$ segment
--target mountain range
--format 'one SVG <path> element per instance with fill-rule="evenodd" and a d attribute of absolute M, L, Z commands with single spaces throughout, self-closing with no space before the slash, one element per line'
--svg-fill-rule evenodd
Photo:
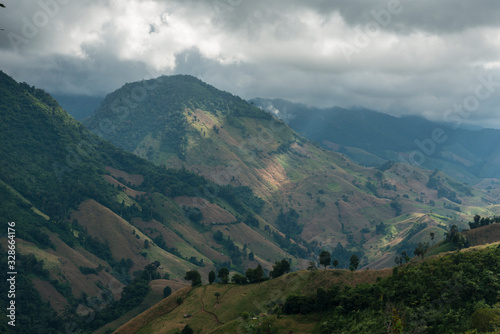
<path fill-rule="evenodd" d="M 249 101 L 284 121 L 293 129 L 306 137 L 319 143 L 324 147 L 345 154 L 358 163 L 368 166 L 378 166 L 389 160 L 408 163 L 426 169 L 443 171 L 457 180 L 473 185 L 489 178 L 497 179 L 500 175 L 500 148 L 498 144 L 500 137 L 500 129 L 469 129 L 460 123 L 438 123 L 416 116 L 397 117 L 365 109 L 346 109 L 338 107 L 322 109 L 307 106 L 280 99 L 267 99 L 257 98 Z"/>
<path fill-rule="evenodd" d="M 16 223 L 16 245 L 24 272 L 21 291 L 34 297 L 20 300 L 20 324 L 32 332 L 57 332 L 69 324 L 86 331 L 96 330 L 128 312 L 138 313 L 161 299 L 163 288 L 170 286 L 175 291 L 183 287 L 185 272 L 192 270 L 200 271 L 204 283 L 210 271 L 226 267 L 233 273 L 241 273 L 260 264 L 267 274 L 278 260 L 287 259 L 293 270 L 305 269 L 310 261 L 317 262 L 320 250 L 328 250 L 343 268 L 348 268 L 351 255 L 360 256 L 361 267 L 380 268 L 392 267 L 397 256 L 404 252 L 411 254 L 420 242 L 439 243 L 452 224 L 467 229 L 467 223 L 473 215 L 490 216 L 500 213 L 499 195 L 494 178 L 467 185 L 438 170 L 428 170 L 378 156 L 379 167 L 361 166 L 346 152 L 333 152 L 315 142 L 318 138 L 307 138 L 270 113 L 229 93 L 221 91 L 191 76 L 167 76 L 127 84 L 106 96 L 94 114 L 80 123 L 72 117 L 48 93 L 24 83 L 18 83 L 0 71 L 0 138 L 3 163 L 0 167 L 0 215 Z M 2 248 L 7 250 L 7 239 L 2 237 Z M 75 316 L 63 318 L 64 311 Z M 45 305 L 36 313 L 36 305 Z"/>

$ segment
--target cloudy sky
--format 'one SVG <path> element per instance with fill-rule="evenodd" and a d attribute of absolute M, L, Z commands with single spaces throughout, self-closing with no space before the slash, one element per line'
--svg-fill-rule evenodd
<path fill-rule="evenodd" d="M 1 0 L 6 7 L 0 9 L 0 69 L 20 81 L 24 81 L 53 93 L 82 94 L 100 96 L 115 90 L 125 83 L 166 74 L 191 74 L 219 88 L 245 98 L 260 97 L 279 97 L 316 106 L 356 106 L 374 109 L 395 115 L 420 114 L 437 121 L 447 120 L 500 128 L 500 3 L 495 0 L 472 1 L 440 0 L 309 0 L 143 0 Z"/>

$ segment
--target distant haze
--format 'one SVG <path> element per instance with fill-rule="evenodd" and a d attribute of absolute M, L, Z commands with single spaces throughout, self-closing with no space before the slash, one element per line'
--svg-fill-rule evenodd
<path fill-rule="evenodd" d="M 500 103 L 500 2 L 491 0 L 477 1 L 344 0 L 337 1 L 259 0 L 216 0 L 122 1 L 4 0 L 5 7 L 0 9 L 0 68 L 19 81 L 24 81 L 58 95 L 104 96 L 125 83 L 166 74 L 191 74 L 219 88 L 248 99 L 258 96 L 266 98 L 278 97 L 315 106 L 365 107 L 394 115 L 419 114 L 435 121 L 461 119 L 461 123 L 500 128 L 497 107 Z"/>

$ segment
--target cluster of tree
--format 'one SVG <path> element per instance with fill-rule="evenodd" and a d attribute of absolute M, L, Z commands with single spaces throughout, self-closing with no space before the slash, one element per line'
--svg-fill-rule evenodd
<path fill-rule="evenodd" d="M 397 249 L 399 253 L 401 253 L 406 252 L 411 257 L 414 251 L 417 246 L 415 243 L 409 241 L 415 236 L 415 235 L 419 233 L 423 230 L 428 227 L 427 223 L 423 222 L 424 223 L 419 223 L 413 224 L 405 237 L 398 245 Z"/>
<path fill-rule="evenodd" d="M 419 256 L 423 259 L 429 248 L 429 243 L 427 242 L 419 242 L 419 243 L 416 248 L 415 247 L 414 254 L 415 256 Z M 406 260 L 406 257 L 405 258 Z"/>
<path fill-rule="evenodd" d="M 486 217 L 482 217 L 478 215 L 473 216 L 473 221 L 469 222 L 470 229 L 474 229 L 480 227 L 489 225 L 495 223 L 500 223 L 500 216 Z"/>
<path fill-rule="evenodd" d="M 224 199 L 234 208 L 240 213 L 244 213 L 251 214 L 252 211 L 256 213 L 260 213 L 265 203 L 260 197 L 255 196 L 251 188 L 247 186 L 240 186 L 236 187 L 228 186 L 220 186 L 219 191 L 219 196 Z"/>
<path fill-rule="evenodd" d="M 245 276 L 238 273 L 233 274 L 231 281 L 236 284 L 257 283 L 269 279 L 269 278 L 264 276 L 264 270 L 259 263 L 256 268 L 248 268 L 245 273 Z M 289 260 L 284 259 L 280 261 L 276 261 L 270 274 L 270 278 L 277 278 L 285 274 L 290 272 L 291 268 Z M 216 271 L 210 271 L 208 277 L 209 285 L 215 282 L 217 277 L 223 285 L 229 283 L 229 269 L 226 267 L 222 267 Z M 197 270 L 192 270 L 187 272 L 184 279 L 190 281 L 193 288 L 202 284 L 201 275 Z"/>
<path fill-rule="evenodd" d="M 168 247 L 164 238 L 163 235 L 159 234 L 153 238 L 153 242 L 159 247 L 164 250 L 172 254 L 182 258 L 183 257 L 179 250 L 177 248 L 173 247 Z"/>
<path fill-rule="evenodd" d="M 339 261 L 336 259 L 332 261 L 331 254 L 327 251 L 323 250 L 319 255 L 319 261 L 320 265 L 323 265 L 325 270 L 331 263 L 336 269 L 339 265 Z M 352 254 L 350 258 L 350 263 L 349 268 L 352 272 L 358 268 L 360 260 L 358 256 L 356 254 Z M 311 264 L 311 268 L 312 270 L 312 266 Z"/>
<path fill-rule="evenodd" d="M 193 207 L 189 207 L 183 206 L 183 210 L 187 218 L 193 222 L 194 223 L 199 224 L 203 218 L 203 215 L 199 208 Z"/>
<path fill-rule="evenodd" d="M 290 261 L 285 259 L 280 260 L 282 261 L 276 261 L 271 272 L 270 273 L 270 277 L 272 278 L 276 278 L 281 276 L 291 271 Z"/>
<path fill-rule="evenodd" d="M 332 259 L 334 259 L 338 261 L 338 267 L 341 268 L 346 269 L 350 269 L 353 263 L 352 264 L 351 260 L 353 257 L 353 255 L 356 255 L 356 258 L 360 259 L 363 257 L 363 253 L 358 251 L 352 251 L 348 250 L 339 242 L 336 246 L 336 247 L 332 249 L 331 254 L 330 254 Z"/>
<path fill-rule="evenodd" d="M 395 162 L 391 160 L 388 160 L 383 164 L 376 168 L 381 172 L 385 172 L 384 171 L 388 170 L 394 166 Z M 380 174 L 379 176 L 380 178 L 384 175 Z"/>
<path fill-rule="evenodd" d="M 186 273 L 184 279 L 190 281 L 191 281 L 192 288 L 198 286 L 202 284 L 201 276 L 199 272 L 196 270 L 192 270 L 187 272 Z"/>
<path fill-rule="evenodd" d="M 288 236 L 292 237 L 297 236 L 301 234 L 304 226 L 299 225 L 298 222 L 299 214 L 292 207 L 289 211 L 285 213 L 282 207 L 278 216 L 276 220 L 276 224 L 281 232 Z"/>
<path fill-rule="evenodd" d="M 221 283 L 226 284 L 229 282 L 229 269 L 225 267 L 223 267 L 218 270 L 216 275 L 215 271 L 210 271 L 208 276 L 209 284 L 211 284 L 215 281 L 216 277 L 220 279 Z M 190 281 L 191 281 L 192 288 L 198 286 L 202 284 L 201 276 L 199 272 L 197 270 L 193 270 L 186 272 L 184 279 Z"/>
<path fill-rule="evenodd" d="M 462 203 L 458 198 L 456 192 L 452 190 L 447 187 L 439 176 L 437 176 L 437 169 L 431 175 L 427 183 L 427 188 L 437 190 L 437 194 L 438 198 L 446 198 L 451 201 L 458 204 Z M 470 189 L 464 188 L 462 189 L 470 196 Z M 454 185 L 459 185 L 458 183 L 454 183 Z"/>
<path fill-rule="evenodd" d="M 295 236 L 296 242 L 292 242 L 292 240 L 288 234 L 284 237 L 279 233 L 275 231 L 272 231 L 272 238 L 276 241 L 280 248 L 291 254 L 301 258 L 308 258 L 310 251 L 308 248 L 301 247 L 297 242 L 301 240 L 299 236 Z"/>
<path fill-rule="evenodd" d="M 391 276 L 381 279 L 372 284 L 361 284 L 355 287 L 341 286 L 336 285 L 328 289 L 318 289 L 316 293 L 304 295 L 290 295 L 282 306 L 283 313 L 290 314 L 320 312 L 328 315 L 320 323 L 318 333 L 458 333 L 478 331 L 483 332 L 492 332 L 499 329 L 500 313 L 496 307 L 500 285 L 495 277 L 500 271 L 500 247 L 496 246 L 476 251 L 455 253 L 439 258 L 429 259 L 417 265 L 402 266 Z"/>
<path fill-rule="evenodd" d="M 261 265 L 259 263 L 256 268 L 252 269 L 250 268 L 246 270 L 245 276 L 244 276 L 240 274 L 236 273 L 232 276 L 231 281 L 237 284 L 257 283 L 265 280 L 269 278 L 264 278 L 264 271 Z"/>
<path fill-rule="evenodd" d="M 233 264 L 237 266 L 241 264 L 243 260 L 247 256 L 245 252 L 241 251 L 240 249 L 228 235 L 226 239 L 224 234 L 218 229 L 213 235 L 214 240 L 221 245 L 226 249 Z"/>
<path fill-rule="evenodd" d="M 388 226 L 383 222 L 379 222 L 381 223 L 377 224 L 375 230 L 376 234 L 385 234 L 387 230 Z"/>
<path fill-rule="evenodd" d="M 466 237 L 459 229 L 456 225 L 452 225 L 445 235 L 445 241 L 452 244 L 453 245 L 459 250 L 463 248 L 467 248 L 470 247 L 470 243 Z"/>
<path fill-rule="evenodd" d="M 70 285 L 59 283 L 56 279 L 49 282 L 68 299 L 69 305 L 67 311 L 62 315 L 52 315 L 51 325 L 38 332 L 49 333 L 58 333 L 65 330 L 62 326 L 66 326 L 70 323 L 83 331 L 93 331 L 99 328 L 134 308 L 142 302 L 150 290 L 149 281 L 160 278 L 160 274 L 156 271 L 160 264 L 156 261 L 145 266 L 144 270 L 139 273 L 122 291 L 121 300 L 113 300 L 113 296 L 109 290 L 104 289 L 100 295 L 100 299 L 92 298 L 83 293 L 80 298 L 73 298 L 71 294 L 71 289 Z M 39 301 L 33 309 L 33 312 L 23 325 L 30 326 L 30 330 L 20 332 L 33 332 L 33 329 L 43 322 L 36 320 L 39 315 L 44 313 L 45 305 Z M 92 321 L 89 321 L 88 316 L 81 316 L 75 311 L 79 304 L 90 305 L 98 305 L 103 303 L 104 300 L 106 307 L 102 309 L 99 308 L 99 312 L 94 312 L 91 316 Z M 35 291 L 25 295 L 33 299 L 37 298 L 39 292 Z M 127 260 L 123 260 L 125 266 L 128 266 Z M 28 284 L 22 284 L 23 288 Z M 47 309 L 51 309 L 47 304 Z M 26 310 L 31 309 L 27 306 Z"/>
<path fill-rule="evenodd" d="M 325 270 L 331 263 L 336 269 L 339 265 L 339 261 L 336 259 L 332 262 L 330 253 L 326 251 L 322 251 L 319 255 L 319 261 L 320 265 L 323 265 Z M 311 261 L 310 263 L 309 270 L 313 270 L 316 269 L 314 262 Z"/>
<path fill-rule="evenodd" d="M 378 187 L 370 181 L 368 179 L 365 183 L 365 188 L 375 196 L 379 197 L 378 196 Z"/>
<path fill-rule="evenodd" d="M 259 222 L 256 217 L 252 214 L 248 213 L 243 222 L 247 225 L 249 226 L 253 226 L 258 228 L 260 226 Z"/>
<path fill-rule="evenodd" d="M 389 182 L 381 181 L 381 187 L 387 190 L 391 191 L 395 191 L 397 190 L 397 186 L 390 183 Z"/>
<path fill-rule="evenodd" d="M 396 200 L 392 200 L 390 203 L 391 209 L 392 207 L 395 211 L 395 215 L 397 216 L 401 215 L 402 211 L 402 207 L 401 203 Z"/>

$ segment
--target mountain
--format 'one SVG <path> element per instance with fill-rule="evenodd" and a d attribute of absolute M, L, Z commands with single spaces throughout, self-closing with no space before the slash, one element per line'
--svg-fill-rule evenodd
<path fill-rule="evenodd" d="M 433 232 L 440 238 L 452 223 L 467 227 L 463 222 L 482 210 L 491 215 L 498 211 L 498 193 L 481 188 L 472 188 L 454 180 L 442 172 L 427 171 L 400 163 L 388 163 L 378 169 L 362 167 L 338 153 L 329 151 L 302 137 L 270 114 L 229 93 L 221 91 L 191 76 L 178 75 L 127 84 L 107 96 L 95 114 L 84 122 L 89 129 L 114 144 L 162 166 L 184 168 L 204 176 L 221 186 L 226 184 L 250 189 L 264 201 L 259 213 L 261 220 L 255 222 L 255 227 L 272 241 L 298 258 L 307 259 L 317 255 L 322 248 L 332 251 L 342 267 L 347 268 L 350 255 L 354 253 L 361 257 L 363 265 L 382 268 L 393 265 L 395 254 L 402 251 L 412 251 L 419 241 L 430 241 L 429 233 Z M 207 193 L 217 193 L 217 189 L 206 189 Z"/>
<path fill-rule="evenodd" d="M 415 116 L 396 117 L 365 109 L 345 109 L 337 107 L 325 109 L 314 108 L 280 99 L 267 99 L 257 98 L 250 101 L 255 105 L 283 120 L 293 129 L 304 136 L 320 143 L 323 147 L 344 153 L 356 162 L 369 166 L 378 166 L 389 160 L 398 162 L 405 161 L 429 170 L 438 169 L 458 180 L 472 185 L 485 178 L 500 179 L 500 148 L 498 144 L 500 137 L 500 130 L 490 129 L 470 130 L 456 124 L 437 123 Z"/>
<path fill-rule="evenodd" d="M 15 270 L 7 268 L 7 250 L 15 246 L 17 264 L 17 307 L 16 332 L 43 333 L 58 333 L 72 328 L 87 331 L 97 329 L 127 312 L 137 312 L 162 298 L 163 287 L 170 286 L 174 291 L 185 285 L 184 276 L 188 270 L 199 270 L 205 281 L 209 271 L 225 266 L 239 271 L 258 262 L 270 269 L 271 263 L 286 257 L 298 260 L 267 239 L 265 233 L 253 227 L 254 221 L 261 220 L 257 212 L 262 202 L 247 188 L 218 185 L 185 169 L 168 169 L 156 166 L 132 154 L 115 147 L 88 131 L 83 125 L 67 114 L 48 93 L 24 83 L 18 83 L 0 71 L 0 154 L 2 161 L 0 168 L 0 216 L 7 222 L 14 222 L 14 232 L 7 236 L 7 225 L 1 237 L 2 259 L 1 288 L 9 292 L 6 274 Z M 12 329 L 3 316 L 0 331 L 10 333 Z M 2 293 L 0 302 L 6 309 L 10 297 Z M 218 189 L 217 194 L 206 192 L 210 189 Z"/>

